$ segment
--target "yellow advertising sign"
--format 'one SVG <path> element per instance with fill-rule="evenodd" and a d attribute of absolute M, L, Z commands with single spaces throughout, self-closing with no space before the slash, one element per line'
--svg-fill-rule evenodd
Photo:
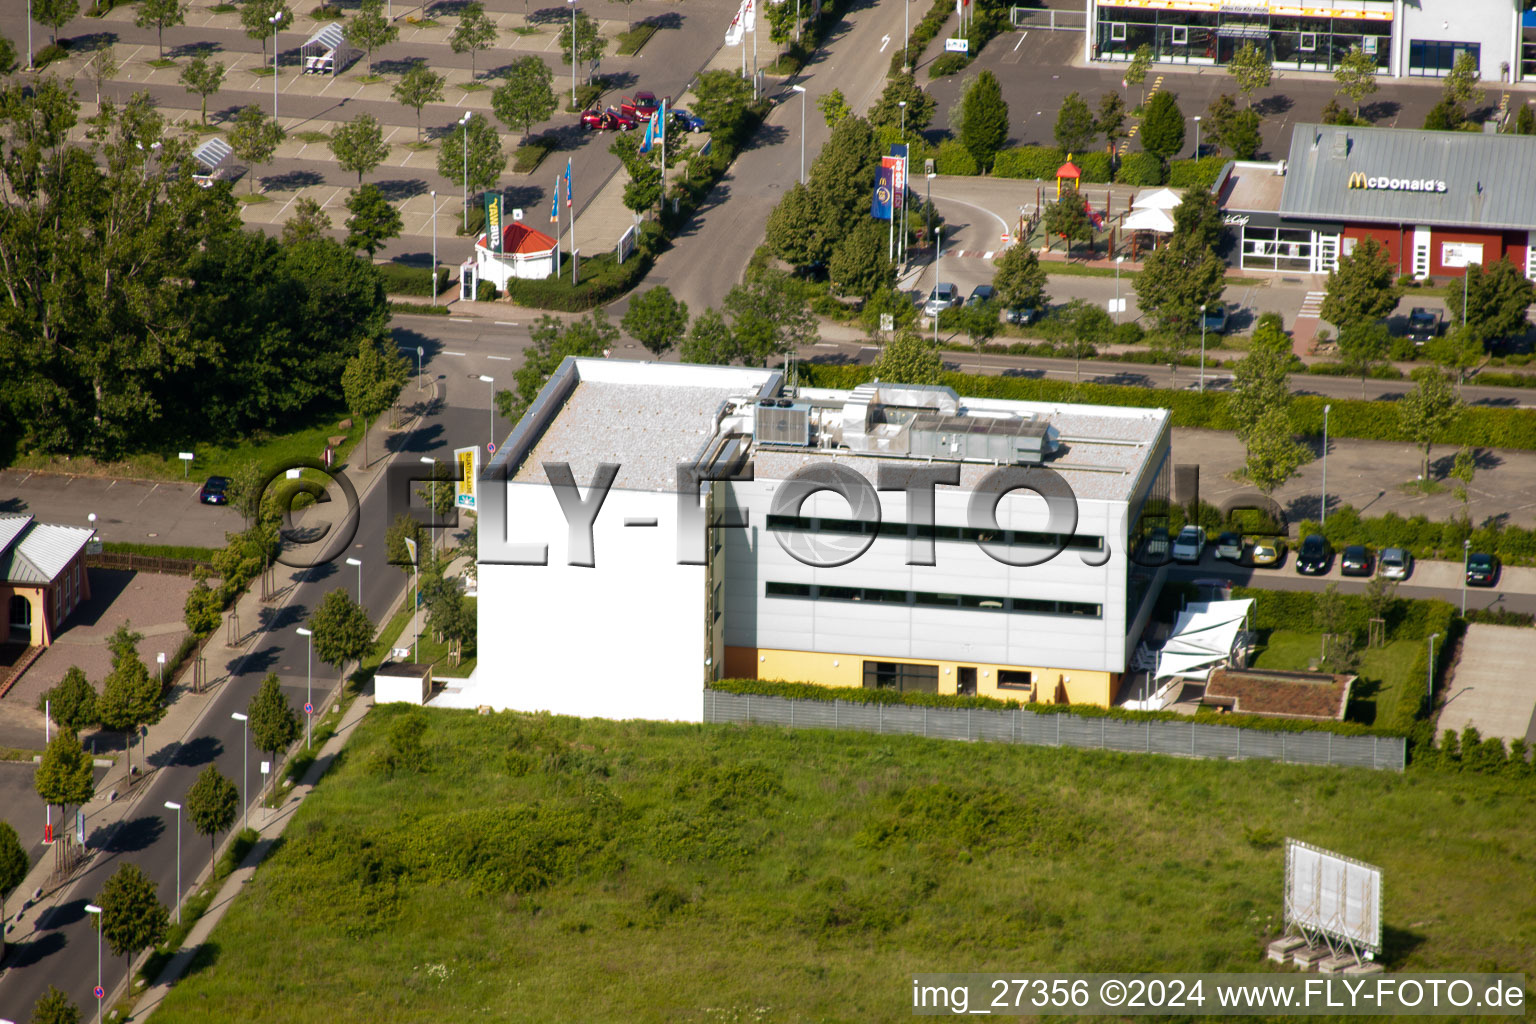
<path fill-rule="evenodd" d="M 455 449 L 454 453 L 458 464 L 460 478 L 456 483 L 456 508 L 476 509 L 476 481 L 478 457 L 478 449 L 474 447 Z"/>

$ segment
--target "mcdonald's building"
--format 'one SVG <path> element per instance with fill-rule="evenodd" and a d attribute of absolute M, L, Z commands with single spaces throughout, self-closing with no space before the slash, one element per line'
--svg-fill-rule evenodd
<path fill-rule="evenodd" d="M 1435 276 L 1460 276 L 1469 264 L 1489 264 L 1505 257 L 1536 281 L 1536 136 L 1303 124 L 1295 126 L 1287 158 L 1273 163 L 1236 161 L 1226 167 L 1216 189 L 1234 241 L 1233 259 L 1243 270 L 1326 274 L 1365 237 L 1381 243 L 1403 274 L 1423 279 Z"/>

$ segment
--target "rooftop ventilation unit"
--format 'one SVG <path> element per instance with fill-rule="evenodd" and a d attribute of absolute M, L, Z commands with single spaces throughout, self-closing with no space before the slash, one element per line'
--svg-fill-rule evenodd
<path fill-rule="evenodd" d="M 809 404 L 780 400 L 776 402 L 766 401 L 759 404 L 755 415 L 754 436 L 757 443 L 799 446 L 809 446 L 811 442 L 811 408 Z"/>

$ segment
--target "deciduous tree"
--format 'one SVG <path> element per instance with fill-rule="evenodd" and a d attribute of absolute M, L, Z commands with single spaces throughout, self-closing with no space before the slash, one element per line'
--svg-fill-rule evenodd
<path fill-rule="evenodd" d="M 936 385 L 941 383 L 944 370 L 942 358 L 937 346 L 928 338 L 910 329 L 899 330 L 883 348 L 873 367 L 874 376 L 881 381 L 915 385 Z"/>
<path fill-rule="evenodd" d="M 357 173 L 359 186 L 364 174 L 372 171 L 388 157 L 389 148 L 384 141 L 381 124 L 373 117 L 365 112 L 334 128 L 328 142 L 329 147 L 342 171 Z"/>
<path fill-rule="evenodd" d="M 1338 86 L 1335 94 L 1346 96 L 1355 106 L 1355 117 L 1359 116 L 1360 107 L 1364 99 L 1378 90 L 1376 55 L 1364 53 L 1359 46 L 1355 44 L 1341 57 L 1333 75 Z"/>
<path fill-rule="evenodd" d="M 15 45 L 6 35 L 0 33 L 0 75 L 8 75 L 14 72 L 20 63 Z"/>
<path fill-rule="evenodd" d="M 70 1001 L 65 993 L 50 984 L 45 994 L 38 999 L 29 1024 L 80 1024 L 80 1014 L 78 1008 Z"/>
<path fill-rule="evenodd" d="M 114 79 L 120 69 L 114 45 L 110 42 L 102 41 L 96 47 L 89 61 L 89 73 L 95 88 L 96 101 L 99 107 L 102 102 L 102 88 L 105 83 Z M 204 108 L 204 120 L 206 120 L 206 102 Z"/>
<path fill-rule="evenodd" d="M 597 22 L 583 10 L 578 9 L 575 16 L 576 59 L 585 66 L 600 59 L 605 49 L 607 40 L 600 35 Z M 570 20 L 565 20 L 563 24 L 559 40 L 559 47 L 563 63 L 570 65 L 572 56 L 572 28 Z"/>
<path fill-rule="evenodd" d="M 967 89 L 961 102 L 961 121 L 958 133 L 959 139 L 984 171 L 990 169 L 995 155 L 1007 141 L 1009 133 L 1009 112 L 996 76 L 989 70 L 983 70 Z"/>
<path fill-rule="evenodd" d="M 1470 509 L 1470 488 L 1476 472 L 1476 460 L 1473 450 L 1464 444 L 1456 453 L 1450 475 L 1456 482 L 1454 495 L 1463 505 L 1462 517 L 1467 526 L 1471 528 Z"/>
<path fill-rule="evenodd" d="M 1128 86 L 1143 86 L 1154 58 L 1153 50 L 1150 44 L 1144 43 L 1137 47 L 1127 68 L 1124 79 Z M 1141 108 L 1145 106 L 1145 88 L 1142 92 Z"/>
<path fill-rule="evenodd" d="M 95 916 L 102 935 L 114 954 L 125 956 L 130 963 L 134 955 L 162 941 L 167 931 L 169 916 L 167 909 L 158 899 L 155 886 L 136 864 L 123 863 L 106 882 L 96 900 L 102 912 Z"/>
<path fill-rule="evenodd" d="M 1478 57 L 1468 50 L 1462 50 L 1455 58 L 1452 68 L 1444 79 L 1443 90 L 1444 98 L 1459 107 L 1465 107 L 1484 102 L 1486 92 L 1477 86 L 1480 79 Z"/>
<path fill-rule="evenodd" d="M 260 165 L 269 162 L 286 134 L 278 122 L 265 116 L 259 107 L 251 105 L 241 109 L 228 133 L 227 140 L 235 156 L 252 164 Z M 251 192 L 255 191 L 256 177 L 253 172 L 250 176 Z"/>
<path fill-rule="evenodd" d="M 477 77 L 475 63 L 477 53 L 492 46 L 497 38 L 497 27 L 486 14 L 482 3 L 472 2 L 464 7 L 458 24 L 450 35 L 449 44 L 454 53 L 462 55 L 466 53 L 471 57 L 471 81 Z"/>
<path fill-rule="evenodd" d="M 773 254 L 795 268 L 806 268 L 825 263 L 830 259 L 834 240 L 841 231 L 843 217 L 840 211 L 830 209 L 824 193 L 796 182 L 784 195 L 769 214 L 765 228 L 765 243 Z"/>
<path fill-rule="evenodd" d="M 1064 339 L 1066 352 L 1074 361 L 1074 382 L 1080 382 L 1080 362 L 1082 358 L 1092 356 L 1096 351 L 1095 342 L 1107 336 L 1114 326 L 1108 313 L 1100 305 L 1074 298 L 1061 313 L 1066 329 Z"/>
<path fill-rule="evenodd" d="M 456 123 L 452 131 L 443 137 L 438 153 L 437 164 L 438 173 L 452 182 L 462 182 L 470 193 L 494 186 L 505 169 L 507 159 L 496 131 L 487 118 L 478 113 L 471 116 L 467 126 Z M 465 137 L 467 131 L 468 139 L 467 175 L 466 179 Z"/>
<path fill-rule="evenodd" d="M 294 202 L 293 213 L 285 223 L 281 236 L 282 244 L 290 246 L 309 240 L 321 238 L 332 226 L 332 222 L 319 203 L 309 197 L 301 197 Z"/>
<path fill-rule="evenodd" d="M 1326 286 L 1326 295 L 1320 310 L 1322 318 L 1341 330 L 1350 324 L 1373 321 L 1388 316 L 1396 306 L 1403 289 L 1397 283 L 1396 268 L 1384 248 L 1374 238 L 1366 237 L 1359 242 L 1352 253 L 1340 255 L 1334 270 L 1330 272 Z"/>
<path fill-rule="evenodd" d="M 48 744 L 34 774 L 34 783 L 36 791 L 46 804 L 59 807 L 62 821 L 66 807 L 83 805 L 93 797 L 94 781 L 92 758 L 84 749 L 74 731 L 61 729 Z"/>
<path fill-rule="evenodd" d="M 1174 235 L 1190 238 L 1202 248 L 1213 249 L 1218 246 L 1225 231 L 1222 212 L 1214 196 L 1208 188 L 1192 188 L 1185 191 L 1182 200 L 1173 211 Z"/>
<path fill-rule="evenodd" d="M 903 109 L 900 105 L 905 101 L 904 122 L 907 132 L 917 134 L 926 130 L 931 123 L 936 104 L 934 99 L 919 87 L 912 74 L 898 73 L 890 77 L 883 92 L 868 114 L 868 121 L 873 128 L 885 127 L 900 128 L 903 123 Z M 842 101 L 842 94 L 835 90 L 818 102 L 825 102 L 834 94 Z M 842 106 L 846 113 L 846 100 Z"/>
<path fill-rule="evenodd" d="M 164 59 L 163 42 L 163 31 L 164 27 L 185 24 L 185 7 L 180 0 L 141 0 L 135 15 L 135 26 L 141 28 L 154 27 L 157 31 L 158 58 Z"/>
<path fill-rule="evenodd" d="M 861 296 L 866 299 L 878 292 L 893 285 L 895 281 L 895 268 L 890 258 L 888 231 L 882 222 L 866 217 L 833 247 L 828 269 L 829 279 L 840 294 Z"/>
<path fill-rule="evenodd" d="M 693 322 L 687 335 L 679 348 L 680 361 L 686 363 L 728 365 L 738 357 L 739 351 L 729 324 L 722 315 L 712 307 L 707 307 Z"/>
<path fill-rule="evenodd" d="M 353 190 L 346 202 L 346 207 L 352 215 L 345 221 L 348 230 L 347 245 L 365 250 L 371 261 L 380 246 L 386 241 L 399 236 L 403 226 L 399 212 L 386 198 L 378 186 L 371 183 Z"/>
<path fill-rule="evenodd" d="M 1536 297 L 1536 287 L 1505 257 L 1487 266 L 1475 264 L 1466 268 L 1465 288 L 1467 297 L 1465 321 L 1483 339 L 1490 340 L 1523 335 L 1527 328 L 1527 311 Z M 1462 289 L 1451 285 L 1446 298 L 1452 321 L 1463 321 Z"/>
<path fill-rule="evenodd" d="M 838 123 L 810 169 L 808 182 L 820 209 L 819 224 L 825 236 L 828 251 L 859 223 L 869 219 L 870 199 L 880 161 L 876 140 L 867 120 L 851 115 Z"/>
<path fill-rule="evenodd" d="M 400 29 L 385 16 L 384 0 L 362 0 L 358 12 L 345 23 L 344 34 L 346 41 L 365 51 L 367 63 L 367 74 L 372 76 L 372 56 L 374 51 L 396 40 Z"/>
<path fill-rule="evenodd" d="M 335 588 L 325 595 L 310 616 L 309 621 L 316 656 L 324 663 L 339 671 L 347 662 L 358 661 L 372 652 L 375 646 L 374 636 L 375 628 L 366 610 L 351 597 L 345 588 Z"/>
<path fill-rule="evenodd" d="M 81 668 L 71 665 L 59 683 L 45 692 L 40 700 L 40 707 L 46 706 L 53 722 L 64 730 L 77 733 L 96 722 L 96 693 Z"/>
<path fill-rule="evenodd" d="M 201 123 L 206 125 L 207 103 L 209 96 L 218 93 L 222 85 L 226 70 L 223 63 L 210 61 L 204 54 L 197 54 L 181 70 L 179 80 L 186 90 L 200 97 L 200 113 Z"/>
<path fill-rule="evenodd" d="M 1251 106 L 1251 97 L 1255 91 L 1268 87 L 1272 79 L 1273 69 L 1268 53 L 1267 46 L 1262 49 L 1250 40 L 1237 50 L 1230 59 L 1226 67 L 1228 73 L 1232 76 L 1247 104 Z"/>
<path fill-rule="evenodd" d="M 498 118 L 510 129 L 519 130 L 526 136 L 531 133 L 533 126 L 554 114 L 557 107 L 557 101 L 553 85 L 552 71 L 542 58 L 534 55 L 514 60 L 508 70 L 506 80 L 492 95 L 492 107 Z"/>
<path fill-rule="evenodd" d="M 992 282 L 1001 305 L 1006 309 L 1043 309 L 1045 301 L 1046 274 L 1033 250 L 1023 243 L 1009 247 L 997 261 L 997 268 Z"/>
<path fill-rule="evenodd" d="M 263 65 L 268 64 L 265 57 L 267 41 L 274 36 L 274 25 L 271 19 L 278 17 L 276 28 L 280 30 L 290 27 L 293 20 L 292 14 L 286 8 L 283 0 L 246 0 L 241 6 L 240 15 L 241 23 L 248 38 L 259 41 L 262 45 Z"/>
<path fill-rule="evenodd" d="M 342 390 L 349 411 L 363 421 L 364 467 L 368 465 L 367 442 L 368 421 L 381 414 L 391 406 L 409 377 L 409 366 L 390 342 L 387 350 L 374 338 L 363 338 L 358 343 L 356 354 L 347 363 L 341 375 Z"/>
<path fill-rule="evenodd" d="M 633 297 L 621 321 L 622 328 L 640 341 L 644 348 L 659 359 L 678 344 L 687 333 L 689 318 L 687 303 L 676 299 L 666 286 L 657 286 Z"/>
<path fill-rule="evenodd" d="M 165 709 L 162 700 L 161 684 L 157 678 L 150 676 L 135 647 L 142 637 L 125 623 L 114 632 L 108 643 L 112 651 L 112 669 L 106 677 L 97 705 L 98 714 L 102 725 L 108 729 L 128 733 L 130 749 L 141 728 L 155 724 L 163 717 Z M 141 763 L 144 761 L 141 742 Z"/>
<path fill-rule="evenodd" d="M 1228 398 L 1227 410 L 1234 423 L 1234 431 L 1238 439 L 1246 442 L 1265 413 L 1271 408 L 1288 406 L 1291 398 L 1289 386 L 1289 365 L 1291 357 L 1288 347 L 1284 352 L 1255 346 L 1235 366 L 1231 393 Z"/>
<path fill-rule="evenodd" d="M 1484 341 L 1476 328 L 1470 325 L 1455 324 L 1443 334 L 1425 345 L 1426 353 L 1435 365 L 1456 373 L 1456 388 L 1458 397 L 1467 371 L 1478 364 L 1484 356 Z"/>
<path fill-rule="evenodd" d="M 618 327 L 609 322 L 601 307 L 591 311 L 587 317 L 565 323 L 547 314 L 541 317 L 530 331 L 531 345 L 524 352 L 524 362 L 514 374 L 516 389 L 497 392 L 496 400 L 498 412 L 509 420 L 516 421 L 536 397 L 555 370 L 566 357 L 591 358 L 601 357 L 616 345 L 620 336 Z"/>
<path fill-rule="evenodd" d="M 1143 313 L 1153 321 L 1159 330 L 1184 334 L 1197 328 L 1201 305 L 1212 306 L 1221 301 L 1224 286 L 1225 264 L 1211 249 L 1201 244 L 1197 237 L 1175 235 L 1169 244 L 1149 255 L 1133 286 Z"/>
<path fill-rule="evenodd" d="M 1303 445 L 1294 440 L 1289 416 L 1284 406 L 1271 406 L 1261 417 L 1249 433 L 1245 466 L 1249 481 L 1267 497 L 1309 459 L 1309 454 Z"/>
<path fill-rule="evenodd" d="M 1528 102 L 1519 105 L 1518 112 L 1515 118 L 1513 129 L 1514 133 L 1524 135 L 1536 135 L 1536 113 Z"/>
<path fill-rule="evenodd" d="M 838 122 L 853 113 L 841 90 L 835 88 L 820 97 L 817 101 L 817 108 L 823 115 L 829 127 L 835 127 Z"/>
<path fill-rule="evenodd" d="M 1462 407 L 1448 379 L 1439 369 L 1427 367 L 1414 371 L 1415 388 L 1404 396 L 1397 405 L 1401 430 L 1421 451 L 1421 479 L 1429 481 L 1429 461 L 1432 445 L 1458 418 Z"/>
<path fill-rule="evenodd" d="M 1074 190 L 1068 190 L 1054 203 L 1047 207 L 1043 220 L 1043 228 L 1048 239 L 1060 237 L 1064 240 L 1069 258 L 1071 245 L 1075 241 L 1092 241 L 1094 234 L 1093 224 L 1088 216 L 1085 199 Z"/>
<path fill-rule="evenodd" d="M 239 796 L 236 785 L 220 773 L 216 765 L 210 763 L 198 776 L 185 798 L 188 817 L 196 832 L 209 838 L 211 849 L 215 848 L 217 834 L 230 829 L 238 818 Z"/>
<path fill-rule="evenodd" d="M 417 142 L 421 142 L 421 112 L 425 105 L 442 101 L 445 78 L 430 69 L 424 61 L 417 60 L 393 87 L 392 94 L 400 103 L 412 109 L 416 113 Z"/>
<path fill-rule="evenodd" d="M 1053 132 L 1057 146 L 1068 153 L 1081 153 L 1090 147 L 1099 130 L 1091 110 L 1078 92 L 1074 91 L 1066 96 L 1058 112 Z"/>
<path fill-rule="evenodd" d="M 1338 337 L 1340 363 L 1351 373 L 1361 378 L 1361 398 L 1365 399 L 1365 382 L 1372 370 L 1386 362 L 1391 346 L 1391 337 L 1386 325 L 1375 321 L 1357 320 L 1340 329 Z"/>
<path fill-rule="evenodd" d="M 58 41 L 58 31 L 78 16 L 79 10 L 79 0 L 32 0 L 31 7 L 32 16 L 37 22 L 51 29 L 50 42 L 55 45 Z"/>
<path fill-rule="evenodd" d="M 279 678 L 275 672 L 266 676 L 247 707 L 247 714 L 252 742 L 258 750 L 266 753 L 275 765 L 278 755 L 296 740 L 301 732 L 298 715 L 281 691 Z"/>
<path fill-rule="evenodd" d="M 1113 153 L 1117 141 L 1125 135 L 1126 108 L 1123 100 L 1118 92 L 1110 91 L 1101 95 L 1095 120 L 1097 132 L 1105 136 L 1108 150 Z"/>
<path fill-rule="evenodd" d="M 1181 151 L 1185 138 L 1185 119 L 1178 105 L 1176 95 L 1170 92 L 1163 91 L 1155 94 L 1146 106 L 1146 112 L 1142 119 L 1140 136 L 1144 150 L 1165 162 Z"/>
<path fill-rule="evenodd" d="M 793 288 L 787 274 L 767 269 L 747 284 L 732 287 L 723 300 L 723 310 L 730 318 L 733 337 L 739 354 L 743 361 L 766 367 L 771 359 L 812 343 L 818 336 L 817 325 L 806 300 L 798 289 Z"/>

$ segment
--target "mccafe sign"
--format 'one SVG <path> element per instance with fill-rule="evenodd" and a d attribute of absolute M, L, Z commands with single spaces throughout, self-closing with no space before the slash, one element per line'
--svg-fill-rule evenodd
<path fill-rule="evenodd" d="M 1430 179 L 1416 179 L 1388 177 L 1370 177 L 1361 172 L 1352 172 L 1349 177 L 1347 188 L 1352 189 L 1369 189 L 1399 191 L 1428 192 L 1443 193 L 1448 190 L 1445 181 Z"/>

